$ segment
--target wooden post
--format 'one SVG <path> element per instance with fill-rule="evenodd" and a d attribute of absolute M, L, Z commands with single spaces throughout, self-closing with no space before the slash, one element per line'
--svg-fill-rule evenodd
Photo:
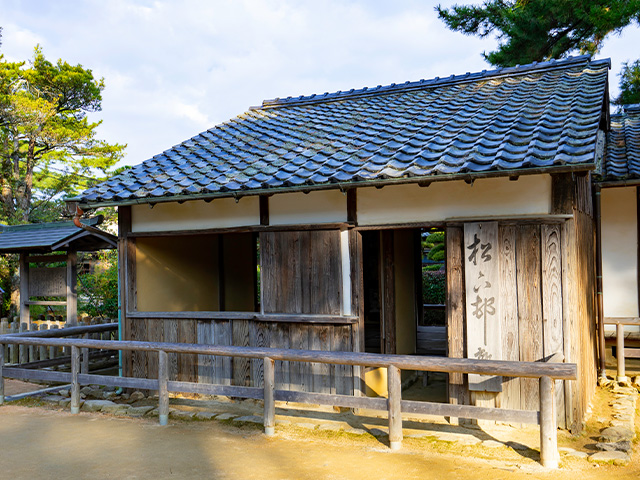
<path fill-rule="evenodd" d="M 4 403 L 4 379 L 3 375 L 4 361 L 4 345 L 0 343 L 0 405 Z"/>
<path fill-rule="evenodd" d="M 549 376 L 542 376 L 540 380 L 540 456 L 542 466 L 548 468 L 558 468 L 559 458 L 557 443 L 557 421 L 554 409 L 555 402 L 554 397 L 554 382 Z"/>
<path fill-rule="evenodd" d="M 264 360 L 264 429 L 266 436 L 272 436 L 275 432 L 275 402 L 274 398 L 275 380 L 275 363 L 273 359 L 266 357 Z"/>
<path fill-rule="evenodd" d="M 67 306 L 66 305 L 67 313 L 67 319 L 66 324 L 69 326 L 75 326 L 77 323 L 77 252 L 73 251 L 69 251 L 67 257 L 67 294 L 66 298 Z"/>
<path fill-rule="evenodd" d="M 29 264 L 27 260 L 27 253 L 20 253 L 20 263 L 19 267 L 20 275 L 20 323 L 30 323 L 30 312 L 28 303 L 29 299 Z"/>
<path fill-rule="evenodd" d="M 38 360 L 37 355 L 38 350 L 36 346 L 32 345 L 28 346 L 28 361 L 31 362 Z M 38 324 L 33 323 L 35 324 L 31 324 L 29 330 L 32 331 L 38 331 Z"/>
<path fill-rule="evenodd" d="M 160 425 L 164 426 L 168 424 L 169 410 L 168 383 L 168 354 L 164 351 L 158 351 L 158 386 L 159 404 L 158 408 Z"/>
<path fill-rule="evenodd" d="M 19 344 L 19 364 L 23 364 L 28 362 L 28 346 L 26 345 L 21 344 L 20 346 Z M 23 322 L 21 322 L 19 326 L 19 333 L 23 333 L 28 331 L 28 324 Z"/>
<path fill-rule="evenodd" d="M 617 373 L 616 382 L 625 382 L 629 379 L 626 377 L 625 366 L 625 358 L 624 335 L 624 324 L 617 323 L 616 328 L 616 345 L 617 369 Z"/>
<path fill-rule="evenodd" d="M 388 368 L 387 379 L 388 377 L 388 410 L 389 432 L 389 437 L 390 449 L 395 450 L 400 449 L 403 437 L 402 430 L 401 399 L 401 377 L 400 370 L 397 366 L 390 365 Z"/>
<path fill-rule="evenodd" d="M 89 372 L 89 349 L 87 348 L 83 348 L 82 350 L 82 354 L 81 373 L 86 374 L 90 373 Z M 84 339 L 89 339 L 89 334 L 85 333 L 83 336 Z"/>
<path fill-rule="evenodd" d="M 80 366 L 80 350 L 77 346 L 72 346 L 71 349 L 71 400 L 70 405 L 72 414 L 77 414 L 80 410 L 80 385 L 78 381 L 78 377 Z"/>

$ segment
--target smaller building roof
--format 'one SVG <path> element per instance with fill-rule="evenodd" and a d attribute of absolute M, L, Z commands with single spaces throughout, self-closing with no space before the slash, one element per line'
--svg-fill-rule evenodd
<path fill-rule="evenodd" d="M 611 126 L 607 140 L 606 155 L 601 174 L 601 181 L 622 181 L 640 179 L 640 104 L 624 106 L 622 112 L 611 116 Z"/>
<path fill-rule="evenodd" d="M 81 251 L 92 251 L 115 248 L 117 244 L 117 237 L 95 227 L 104 221 L 102 215 L 89 219 L 83 219 L 82 223 L 90 228 L 86 230 L 75 226 L 73 222 L 68 221 L 12 226 L 0 225 L 0 253 L 20 253 L 24 252 L 41 253 L 64 250 Z"/>

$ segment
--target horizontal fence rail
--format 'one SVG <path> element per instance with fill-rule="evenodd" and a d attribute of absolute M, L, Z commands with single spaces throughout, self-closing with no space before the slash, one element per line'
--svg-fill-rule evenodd
<path fill-rule="evenodd" d="M 191 344 L 61 338 L 46 338 L 6 335 L 0 337 L 0 404 L 4 401 L 3 377 L 30 380 L 39 380 L 71 383 L 71 413 L 79 412 L 80 385 L 93 384 L 159 391 L 159 419 L 161 424 L 167 424 L 169 411 L 168 392 L 178 392 L 229 396 L 264 400 L 264 428 L 267 435 L 273 434 L 275 427 L 275 401 L 282 401 L 379 410 L 386 410 L 388 414 L 390 447 L 395 450 L 402 445 L 402 412 L 536 424 L 540 425 L 541 463 L 547 467 L 556 468 L 558 463 L 556 416 L 554 410 L 554 379 L 575 381 L 577 374 L 576 364 L 529 362 L 516 362 L 402 355 L 387 355 L 350 352 L 336 352 Z M 405 400 L 401 399 L 401 370 L 411 370 L 453 373 L 471 373 L 512 377 L 538 378 L 540 383 L 540 411 L 512 410 Z M 275 389 L 275 361 L 288 361 L 378 367 L 387 368 L 389 399 L 334 394 L 301 392 Z M 264 360 L 264 387 L 252 387 L 173 381 L 168 378 L 168 353 L 239 357 Z M 158 352 L 158 379 L 97 375 L 81 370 L 80 359 L 81 348 L 85 359 L 87 349 L 99 349 Z M 4 366 L 4 344 L 67 347 L 71 348 L 71 372 L 41 371 Z"/>

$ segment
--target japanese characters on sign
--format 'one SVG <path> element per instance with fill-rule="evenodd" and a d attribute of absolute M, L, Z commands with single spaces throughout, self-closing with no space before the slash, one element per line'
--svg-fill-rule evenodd
<path fill-rule="evenodd" d="M 498 243 L 498 222 L 487 222 L 485 223 L 465 223 L 464 228 L 464 248 L 465 266 L 467 354 L 467 358 L 501 360 L 500 316 L 499 307 L 499 256 L 497 251 Z M 469 374 L 469 389 L 473 391 L 485 391 L 496 392 L 501 391 L 501 377 Z"/>

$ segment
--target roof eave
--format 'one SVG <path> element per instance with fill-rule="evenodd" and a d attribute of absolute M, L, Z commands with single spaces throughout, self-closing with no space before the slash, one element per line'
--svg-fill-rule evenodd
<path fill-rule="evenodd" d="M 429 184 L 434 182 L 459 180 L 472 181 L 483 178 L 514 177 L 527 175 L 569 173 L 595 170 L 595 163 L 580 163 L 582 164 L 545 167 L 526 168 L 514 170 L 498 170 L 483 172 L 470 172 L 450 174 L 441 174 L 430 176 L 419 176 L 373 180 L 366 180 L 326 183 L 315 185 L 299 185 L 287 187 L 280 187 L 256 189 L 240 191 L 230 191 L 213 193 L 181 195 L 115 200 L 111 201 L 83 202 L 81 198 L 75 197 L 64 200 L 68 202 L 77 202 L 79 207 L 85 210 L 107 207 L 162 203 L 167 202 L 181 202 L 199 200 L 212 200 L 218 198 L 234 198 L 238 200 L 243 197 L 284 193 L 308 192 L 326 190 L 339 190 L 344 191 L 355 188 L 378 187 L 407 184 Z"/>

